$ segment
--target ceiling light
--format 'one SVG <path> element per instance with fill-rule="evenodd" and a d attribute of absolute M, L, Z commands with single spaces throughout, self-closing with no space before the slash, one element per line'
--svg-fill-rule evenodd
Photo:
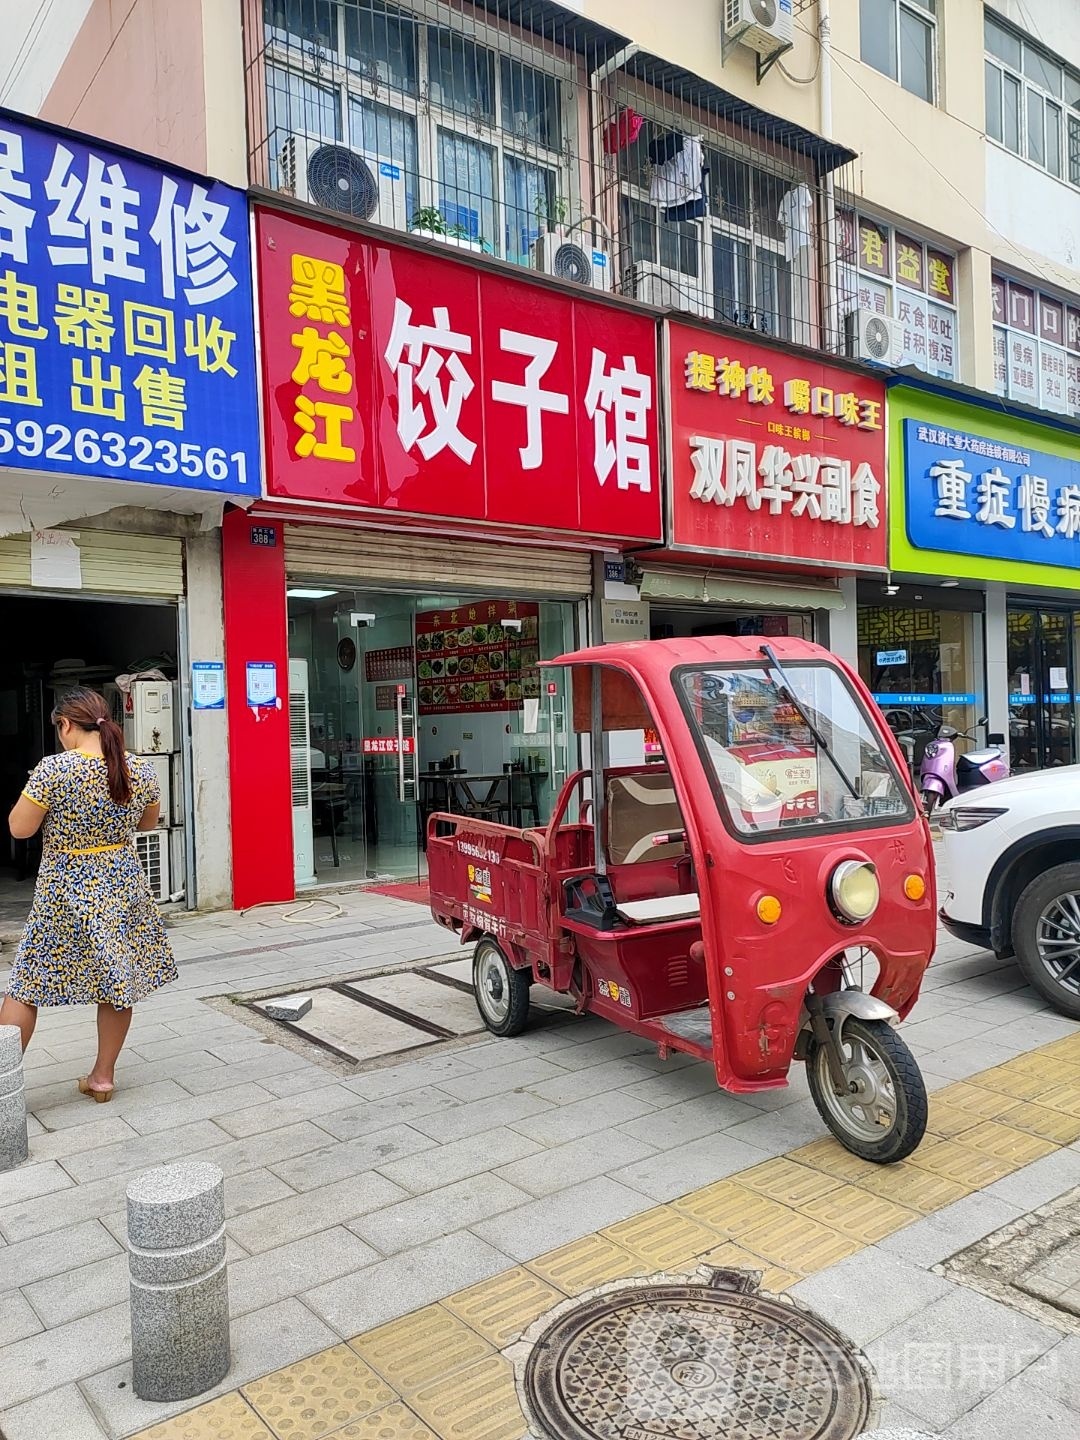
<path fill-rule="evenodd" d="M 337 594 L 337 590 L 312 588 L 293 588 L 287 590 L 287 598 L 294 599 L 300 599 L 317 600 L 329 598 Z"/>
<path fill-rule="evenodd" d="M 942 588 L 957 588 L 959 584 L 958 579 L 945 579 L 940 582 Z"/>

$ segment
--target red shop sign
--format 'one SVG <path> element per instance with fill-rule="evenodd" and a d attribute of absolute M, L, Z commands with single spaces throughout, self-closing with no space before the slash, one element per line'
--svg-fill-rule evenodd
<path fill-rule="evenodd" d="M 362 743 L 362 753 L 366 755 L 380 754 L 397 755 L 399 751 L 399 740 L 395 737 L 364 737 Z M 400 743 L 401 753 L 411 755 L 416 753 L 416 743 L 414 737 L 404 737 Z"/>
<path fill-rule="evenodd" d="M 841 569 L 886 567 L 884 381 L 737 337 L 728 338 L 677 323 L 668 324 L 672 424 L 671 547 Z"/>
<path fill-rule="evenodd" d="M 267 489 L 270 496 L 629 540 L 661 539 L 655 326 L 642 316 L 462 263 L 260 209 L 257 218 L 263 362 L 267 420 Z"/>

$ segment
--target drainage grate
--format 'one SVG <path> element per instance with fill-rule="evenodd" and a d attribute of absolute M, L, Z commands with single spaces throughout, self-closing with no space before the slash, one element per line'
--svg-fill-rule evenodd
<path fill-rule="evenodd" d="M 863 1431 L 870 1413 L 870 1385 L 857 1353 L 837 1332 L 815 1317 L 780 1300 L 710 1284 L 660 1283 L 606 1291 L 561 1314 L 539 1337 L 524 1366 L 524 1397 L 537 1433 L 553 1440 L 851 1440 Z"/>

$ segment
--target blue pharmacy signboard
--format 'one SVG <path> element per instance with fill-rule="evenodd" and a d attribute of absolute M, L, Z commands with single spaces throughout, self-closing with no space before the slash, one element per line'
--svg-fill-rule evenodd
<path fill-rule="evenodd" d="M 247 203 L 242 192 L 42 128 L 0 111 L 0 466 L 238 495 L 257 495 L 259 487 L 259 433 Z"/>
<path fill-rule="evenodd" d="M 906 522 L 908 538 L 914 547 L 1014 562 L 1019 561 L 1069 568 L 1080 566 L 1080 458 L 1072 459 L 990 439 L 971 432 L 907 419 L 903 422 L 904 436 Z"/>

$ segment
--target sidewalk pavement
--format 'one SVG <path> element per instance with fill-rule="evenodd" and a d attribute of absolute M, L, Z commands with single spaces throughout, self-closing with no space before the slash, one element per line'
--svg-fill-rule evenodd
<path fill-rule="evenodd" d="M 98 1108 L 74 1093 L 93 1049 L 89 1011 L 44 1011 L 27 1061 L 31 1162 L 0 1178 L 0 1422 L 4 1440 L 111 1440 L 145 1431 L 156 1440 L 232 1435 L 263 1439 L 518 1440 L 524 1430 L 503 1348 L 561 1299 L 617 1277 L 712 1263 L 763 1269 L 765 1289 L 788 1290 L 866 1349 L 887 1397 L 881 1423 L 967 1440 L 1013 1440 L 1022 1428 L 1044 1440 L 1075 1440 L 1080 1430 L 1080 1338 L 959 1285 L 936 1269 L 942 1259 L 1080 1183 L 1080 1027 L 1048 1011 L 1011 965 L 945 938 L 905 1033 L 934 1092 L 931 1135 L 910 1162 L 886 1169 L 861 1164 L 828 1139 L 798 1069 L 788 1090 L 734 1098 L 717 1090 L 710 1067 L 679 1056 L 662 1063 L 647 1044 L 596 1019 L 569 1017 L 512 1040 L 469 1038 L 350 1073 L 269 1039 L 206 999 L 415 965 L 457 952 L 419 906 L 365 892 L 332 897 L 342 913 L 320 904 L 190 918 L 173 930 L 181 979 L 139 1007 L 112 1104 Z M 225 1171 L 234 1362 L 219 1399 L 199 1407 L 138 1402 L 131 1390 L 124 1191 L 134 1173 L 181 1158 L 214 1160 Z"/>

